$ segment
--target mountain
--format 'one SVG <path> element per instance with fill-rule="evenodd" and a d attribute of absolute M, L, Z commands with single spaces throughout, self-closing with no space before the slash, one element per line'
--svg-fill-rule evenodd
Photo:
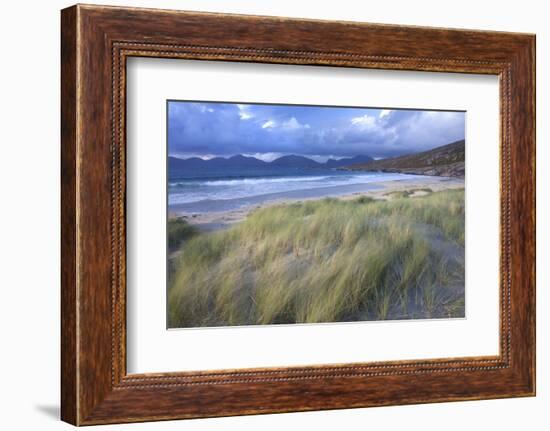
<path fill-rule="evenodd" d="M 331 168 L 338 168 L 351 165 L 358 164 L 367 163 L 375 160 L 371 157 L 366 155 L 358 155 L 353 157 L 348 158 L 336 159 L 338 160 L 332 159 L 328 159 L 325 164 L 326 167 Z"/>
<path fill-rule="evenodd" d="M 205 160 L 197 157 L 194 157 L 186 159 L 182 159 L 170 156 L 168 158 L 168 168 L 171 172 L 176 170 L 185 169 L 195 169 L 204 167 L 207 164 Z"/>
<path fill-rule="evenodd" d="M 338 160 L 330 159 L 325 163 L 319 163 L 307 157 L 296 155 L 288 155 L 280 157 L 270 162 L 266 162 L 257 158 L 240 155 L 236 155 L 228 158 L 218 157 L 206 160 L 196 157 L 186 159 L 182 159 L 171 156 L 168 157 L 168 168 L 170 173 L 188 171 L 192 172 L 214 170 L 235 170 L 265 168 L 309 169 L 314 168 L 340 168 L 351 165 L 369 162 L 373 160 L 370 156 L 364 155 L 359 155 Z"/>
<path fill-rule="evenodd" d="M 168 158 L 168 168 L 170 172 L 185 170 L 207 169 L 211 168 L 218 169 L 229 169 L 260 168 L 268 165 L 268 163 L 253 157 L 248 157 L 241 155 L 237 155 L 229 158 L 216 157 L 211 159 L 206 160 L 196 157 L 186 159 L 182 159 L 170 156 Z"/>
<path fill-rule="evenodd" d="M 268 165 L 268 163 L 264 161 L 253 157 L 249 157 L 241 155 L 236 155 L 227 159 L 228 165 L 232 166 L 245 167 L 250 168 L 263 167 Z"/>
<path fill-rule="evenodd" d="M 356 164 L 347 167 L 344 169 L 390 172 L 439 176 L 456 177 L 464 178 L 465 172 L 465 140 L 460 140 L 428 151 L 364 163 Z"/>
<path fill-rule="evenodd" d="M 268 164 L 272 167 L 291 168 L 318 168 L 323 167 L 323 165 L 313 160 L 303 156 L 293 155 L 286 155 L 288 156 L 283 156 L 274 160 Z"/>

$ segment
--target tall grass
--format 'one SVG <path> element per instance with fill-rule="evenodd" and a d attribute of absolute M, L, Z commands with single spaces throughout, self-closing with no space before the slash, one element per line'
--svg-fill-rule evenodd
<path fill-rule="evenodd" d="M 192 236 L 182 247 L 182 252 L 175 258 L 169 284 L 168 311 L 170 327 L 186 327 L 286 323 L 309 323 L 421 317 L 450 317 L 463 315 L 464 270 L 462 261 L 432 246 L 433 236 L 443 237 L 463 251 L 464 237 L 464 190 L 451 190 L 414 198 L 403 197 L 384 202 L 362 198 L 351 200 L 326 199 L 273 206 L 255 211 L 243 222 L 227 230 Z"/>
<path fill-rule="evenodd" d="M 191 225 L 185 220 L 181 218 L 170 218 L 168 221 L 168 232 L 167 236 L 168 238 L 168 246 L 170 250 L 178 249 L 182 244 L 185 240 L 190 238 L 198 233 L 197 229 Z"/>

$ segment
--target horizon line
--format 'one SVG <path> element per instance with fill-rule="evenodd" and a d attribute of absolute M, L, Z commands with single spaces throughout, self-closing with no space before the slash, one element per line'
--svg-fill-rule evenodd
<path fill-rule="evenodd" d="M 430 151 L 442 147 L 464 141 L 465 143 L 465 138 L 463 138 L 446 144 L 435 146 L 431 148 L 411 153 L 404 153 L 399 155 L 384 157 L 375 157 L 369 154 L 363 153 L 342 156 L 326 155 L 322 155 L 318 154 L 314 155 L 309 155 L 293 153 L 279 153 L 280 155 L 269 161 L 264 160 L 253 155 L 246 155 L 242 153 L 236 153 L 232 155 L 212 155 L 212 157 L 204 158 L 198 155 L 189 156 L 184 158 L 180 156 L 168 153 L 167 156 L 181 160 L 198 159 L 206 161 L 218 158 L 227 160 L 239 156 L 269 163 L 280 158 L 290 156 L 296 156 L 306 158 L 318 163 L 325 163 L 329 160 L 338 160 L 363 156 L 369 157 L 375 160 L 388 159 L 412 154 L 416 154 Z M 319 162 L 312 157 L 325 157 L 328 159 L 324 162 Z M 263 154 L 274 154 L 270 152 L 260 153 Z"/>

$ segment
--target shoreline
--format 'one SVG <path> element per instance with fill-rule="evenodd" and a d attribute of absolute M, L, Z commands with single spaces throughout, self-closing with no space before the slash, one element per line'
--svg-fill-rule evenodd
<path fill-rule="evenodd" d="M 178 209 L 177 204 L 168 210 L 168 219 L 182 218 L 203 233 L 216 231 L 225 229 L 244 220 L 251 211 L 271 206 L 296 202 L 322 199 L 328 197 L 345 200 L 354 199 L 364 196 L 379 200 L 387 200 L 392 199 L 392 193 L 415 191 L 409 196 L 413 198 L 425 195 L 427 191 L 422 191 L 423 188 L 429 188 L 433 192 L 451 189 L 464 188 L 465 184 L 464 179 L 452 177 L 440 177 L 432 176 L 398 180 L 377 182 L 362 185 L 363 190 L 357 190 L 339 193 L 328 194 L 323 196 L 317 196 L 314 192 L 312 196 L 307 196 L 308 193 L 304 193 L 297 198 L 288 193 L 263 201 L 243 205 L 237 208 L 218 211 L 199 212 L 188 212 Z"/>

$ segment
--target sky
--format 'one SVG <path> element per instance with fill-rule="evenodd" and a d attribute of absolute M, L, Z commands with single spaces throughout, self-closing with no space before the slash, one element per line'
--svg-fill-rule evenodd
<path fill-rule="evenodd" d="M 385 158 L 422 151 L 463 139 L 465 135 L 465 112 L 363 108 L 354 108 L 260 104 L 239 104 L 235 103 L 168 101 L 168 155 L 184 158 L 192 157 L 211 158 L 216 156 L 227 157 L 238 154 L 256 157 L 268 161 L 287 154 L 300 154 L 322 162 L 327 159 L 364 155 L 379 158 Z"/>

